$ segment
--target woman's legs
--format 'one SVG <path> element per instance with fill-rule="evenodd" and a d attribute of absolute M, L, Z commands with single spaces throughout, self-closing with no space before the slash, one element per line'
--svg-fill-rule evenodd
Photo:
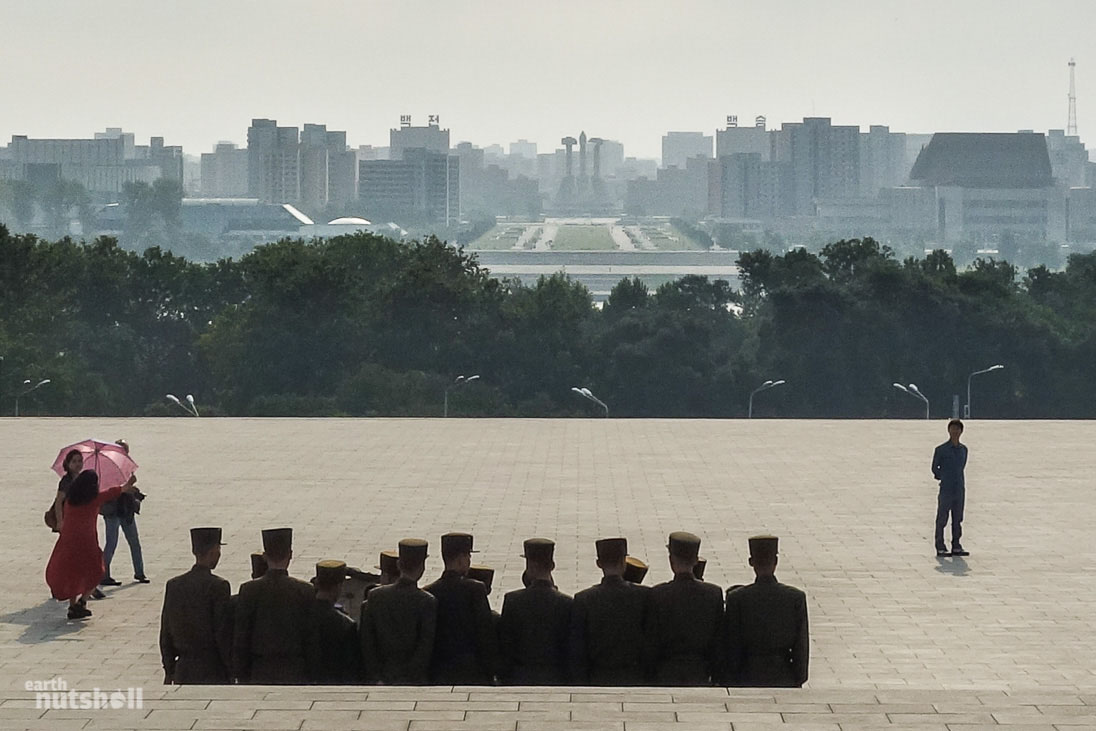
<path fill-rule="evenodd" d="M 104 582 L 109 582 L 113 581 L 111 573 L 111 562 L 117 546 L 120 520 L 117 516 L 104 516 L 105 526 L 105 542 L 103 552 L 103 557 L 105 568 Z"/>
<path fill-rule="evenodd" d="M 145 578 L 142 552 L 135 518 L 131 518 L 130 521 L 121 521 L 121 528 L 124 534 L 130 549 L 135 578 L 140 579 Z M 109 563 L 108 565 L 108 575 L 109 573 Z"/>

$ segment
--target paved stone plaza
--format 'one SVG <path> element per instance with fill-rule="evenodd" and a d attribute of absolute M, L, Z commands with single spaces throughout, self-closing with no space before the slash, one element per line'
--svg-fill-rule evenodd
<path fill-rule="evenodd" d="M 931 449 L 946 438 L 944 421 L 352 420 L 235 420 L 175 418 L 142 420 L 0 419 L 8 466 L 0 515 L 0 728 L 425 729 L 644 729 L 863 728 L 971 729 L 1009 724 L 1026 728 L 1096 728 L 1096 455 L 1096 422 L 970 422 L 965 439 L 971 448 L 964 544 L 974 554 L 967 559 L 935 559 L 931 537 L 936 487 L 929 471 Z M 365 569 L 403 536 L 420 536 L 432 541 L 427 577 L 441 573 L 437 536 L 450 529 L 474 531 L 479 561 L 497 568 L 492 605 L 520 584 L 522 539 L 541 535 L 557 540 L 557 583 L 568 594 L 598 581 L 592 545 L 597 536 L 626 535 L 632 552 L 651 563 L 648 585 L 669 578 L 664 546 L 667 532 L 683 528 L 703 537 L 708 579 L 723 586 L 750 581 L 745 538 L 765 530 L 782 536 L 779 578 L 808 592 L 812 641 L 809 685 L 804 690 L 622 689 L 164 687 L 156 643 L 164 580 L 190 567 L 188 527 L 223 525 L 226 544 L 219 573 L 236 586 L 249 576 L 248 554 L 260 546 L 259 529 L 289 525 L 296 529 L 293 573 L 306 579 L 319 558 L 340 558 Z M 58 480 L 48 469 L 61 446 L 91 436 L 129 439 L 146 499 L 139 523 L 151 585 L 125 583 L 91 606 L 96 615 L 86 623 L 68 622 L 62 604 L 51 601 L 42 575 L 54 538 L 40 520 Z M 143 688 L 143 710 L 39 710 L 25 683 L 59 677 L 78 690 Z M 123 581 L 133 575 L 123 538 L 112 573 Z"/>

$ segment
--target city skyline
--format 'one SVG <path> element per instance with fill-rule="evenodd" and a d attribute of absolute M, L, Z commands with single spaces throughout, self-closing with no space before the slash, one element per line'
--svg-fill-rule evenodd
<path fill-rule="evenodd" d="M 437 113 L 456 141 L 505 145 L 520 138 L 536 142 L 544 152 L 557 148 L 560 136 L 585 132 L 623 142 L 629 156 L 659 158 L 662 134 L 670 130 L 713 132 L 732 113 L 744 124 L 760 113 L 773 125 L 810 116 L 831 117 L 835 124 L 884 124 L 902 132 L 1047 130 L 1066 128 L 1069 57 L 1077 56 L 1078 121 L 1082 140 L 1096 112 L 1096 72 L 1086 74 L 1085 27 L 1096 21 L 1096 5 L 1061 1 L 1032 18 L 998 15 L 999 4 L 977 1 L 956 6 L 930 1 L 912 9 L 849 1 L 836 10 L 786 2 L 780 11 L 741 4 L 686 2 L 674 11 L 676 33 L 667 32 L 662 3 L 601 3 L 592 8 L 569 2 L 553 4 L 553 13 L 495 2 L 474 2 L 440 10 L 423 3 L 314 3 L 307 16 L 285 2 L 264 3 L 261 15 L 242 3 L 191 2 L 184 11 L 130 2 L 112 3 L 110 14 L 55 0 L 4 8 L 6 19 L 33 32 L 12 34 L 8 72 L 0 81 L 7 109 L 0 121 L 0 137 L 88 137 L 94 130 L 120 126 L 142 138 L 156 135 L 196 156 L 226 139 L 242 145 L 250 119 L 265 116 L 297 125 L 316 122 L 347 131 L 349 144 L 383 146 L 401 114 L 412 114 L 417 125 Z M 50 54 L 34 42 L 50 26 Z M 344 43 L 331 29 L 346 29 Z"/>

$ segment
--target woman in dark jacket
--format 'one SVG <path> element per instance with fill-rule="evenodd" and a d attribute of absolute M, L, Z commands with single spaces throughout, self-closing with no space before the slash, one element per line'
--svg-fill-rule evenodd
<path fill-rule="evenodd" d="M 103 504 L 100 511 L 105 523 L 105 541 L 103 549 L 105 572 L 99 584 L 106 586 L 117 586 L 122 583 L 111 577 L 111 564 L 118 542 L 119 528 L 123 532 L 130 549 L 135 581 L 142 583 L 150 583 L 144 572 L 143 557 L 135 517 L 139 510 L 139 499 L 144 496 L 138 491 L 121 494 L 118 498 Z M 129 455 L 129 444 L 122 438 L 115 442 Z"/>

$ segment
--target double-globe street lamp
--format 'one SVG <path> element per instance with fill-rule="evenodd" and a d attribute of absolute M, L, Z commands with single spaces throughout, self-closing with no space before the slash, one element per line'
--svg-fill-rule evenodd
<path fill-rule="evenodd" d="M 174 395 L 169 393 L 165 396 L 167 400 L 173 403 L 183 410 L 189 415 L 199 417 L 200 415 L 196 407 L 193 395 L 189 394 L 186 395 L 186 405 L 184 405 L 182 401 Z"/>
<path fill-rule="evenodd" d="M 994 371 L 1003 369 L 1005 365 L 997 364 L 987 368 L 973 372 L 968 376 L 967 391 L 967 399 L 964 411 L 964 418 L 971 418 L 972 414 L 971 409 L 971 381 L 974 376 L 987 373 Z"/>
<path fill-rule="evenodd" d="M 892 384 L 895 388 L 919 399 L 924 402 L 926 411 L 926 419 L 930 419 L 930 403 L 928 399 L 918 388 L 915 384 L 911 383 L 906 386 L 896 382 Z"/>
<path fill-rule="evenodd" d="M 785 385 L 786 381 L 782 379 L 778 380 L 767 380 L 760 386 L 752 391 L 749 396 L 748 407 L 748 418 L 752 418 L 753 404 L 753 399 L 755 395 L 759 393 L 781 385 Z"/>
<path fill-rule="evenodd" d="M 19 417 L 19 402 L 21 398 L 31 393 L 41 387 L 50 383 L 51 383 L 51 379 L 43 379 L 31 387 L 31 379 L 27 379 L 23 381 L 24 389 L 16 396 L 14 413 L 15 417 Z"/>
<path fill-rule="evenodd" d="M 469 383 L 477 380 L 481 377 L 478 374 L 467 377 L 460 375 L 456 378 L 452 384 L 446 387 L 444 394 L 443 417 L 447 417 L 449 408 L 449 391 L 452 389 Z"/>
<path fill-rule="evenodd" d="M 572 387 L 571 390 L 586 399 L 598 405 L 604 409 L 606 418 L 609 418 L 609 407 L 605 403 L 595 396 L 592 393 L 587 387 Z"/>

